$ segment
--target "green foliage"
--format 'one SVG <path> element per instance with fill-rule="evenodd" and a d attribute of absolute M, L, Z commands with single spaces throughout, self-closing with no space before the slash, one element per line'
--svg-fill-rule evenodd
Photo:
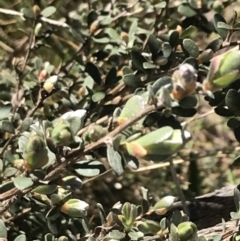
<path fill-rule="evenodd" d="M 164 163 L 172 160 L 190 147 L 192 134 L 185 121 L 189 117 L 194 117 L 201 106 L 206 105 L 215 108 L 215 114 L 228 118 L 227 123 L 228 127 L 233 130 L 236 140 L 240 142 L 240 116 L 239 104 L 240 52 L 238 44 L 230 39 L 239 28 L 239 20 L 236 11 L 230 21 L 225 20 L 222 11 L 234 1 L 163 1 L 159 0 L 127 1 L 27 1 L 23 0 L 13 4 L 6 1 L 0 2 L 0 65 L 1 69 L 0 84 L 0 165 L 1 181 L 0 190 L 2 206 L 0 212 L 0 239 L 20 241 L 29 240 L 90 240 L 153 240 L 192 241 L 204 239 L 198 236 L 196 225 L 184 214 L 176 210 L 167 216 L 174 206 L 175 197 L 168 195 L 157 201 L 149 200 L 147 189 L 142 188 L 142 196 L 141 205 L 130 202 L 116 203 L 106 215 L 104 207 L 98 202 L 97 208 L 100 221 L 92 220 L 88 213 L 91 206 L 88 196 L 81 197 L 83 187 L 99 189 L 101 187 L 87 186 L 88 181 L 94 180 L 112 171 L 123 179 L 127 170 L 138 170 L 144 160 L 149 164 L 154 166 L 153 162 Z M 237 211 L 231 213 L 232 219 L 239 220 L 239 191 L 235 189 L 235 200 Z M 210 21 L 206 17 L 207 12 L 214 16 Z M 110 200 L 103 190 L 99 190 L 101 195 Z M 208 36 L 201 42 L 199 36 Z M 175 167 L 171 165 L 174 180 Z M 236 166 L 239 156 L 235 161 Z"/>

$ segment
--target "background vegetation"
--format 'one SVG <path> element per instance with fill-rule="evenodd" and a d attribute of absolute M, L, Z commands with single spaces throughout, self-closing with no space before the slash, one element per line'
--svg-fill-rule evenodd
<path fill-rule="evenodd" d="M 239 28 L 239 1 L 204 0 L 168 1 L 155 0 L 119 1 L 93 1 L 43 0 L 23 1 L 1 1 L 0 6 L 0 121 L 0 167 L 1 175 L 0 196 L 1 204 L 0 237 L 9 240 L 120 240 L 187 240 L 208 239 L 197 234 L 197 228 L 185 215 L 176 210 L 172 216 L 163 217 L 172 207 L 174 200 L 172 196 L 178 197 L 183 201 L 228 185 L 237 185 L 239 181 L 239 152 L 240 130 L 239 93 L 240 83 L 239 79 L 240 63 L 238 44 Z M 237 201 L 238 193 L 235 189 L 235 197 Z"/>

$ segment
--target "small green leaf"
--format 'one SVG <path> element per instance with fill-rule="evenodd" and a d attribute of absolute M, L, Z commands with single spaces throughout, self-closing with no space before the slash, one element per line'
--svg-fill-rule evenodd
<path fill-rule="evenodd" d="M 97 11 L 91 10 L 87 17 L 88 28 L 89 27 L 90 27 L 92 23 L 96 20 L 97 20 L 98 16 L 99 15 L 95 12 Z"/>
<path fill-rule="evenodd" d="M 72 135 L 75 136 L 79 130 L 80 130 L 83 125 L 84 119 L 86 115 L 86 110 L 82 109 L 79 109 L 75 111 L 66 112 L 63 116 L 62 114 L 61 119 L 66 120 L 71 130 Z M 59 127 L 61 125 L 60 123 Z"/>
<path fill-rule="evenodd" d="M 214 26 L 219 35 L 221 36 L 224 41 L 228 35 L 229 31 L 229 29 L 224 28 L 220 28 L 218 27 L 218 23 L 221 22 L 221 24 L 219 25 L 227 24 L 226 21 L 221 14 L 216 13 L 214 16 L 213 22 L 214 24 Z"/>
<path fill-rule="evenodd" d="M 238 127 L 233 130 L 234 132 L 235 137 L 238 142 L 240 142 L 240 127 Z"/>
<path fill-rule="evenodd" d="M 163 86 L 170 85 L 172 82 L 172 78 L 169 76 L 166 76 L 162 77 L 158 79 L 154 82 L 152 86 L 152 90 L 154 94 L 158 94 L 157 93 Z"/>
<path fill-rule="evenodd" d="M 166 213 L 167 211 L 171 209 L 174 203 L 175 199 L 175 197 L 171 196 L 167 196 L 161 199 L 153 206 L 153 210 L 155 210 L 158 214 L 162 215 Z"/>
<path fill-rule="evenodd" d="M 134 222 L 136 218 L 138 213 L 137 212 L 137 206 L 128 202 L 124 203 L 124 204 L 122 208 L 122 213 L 125 219 L 125 220 L 124 224 L 126 228 L 130 230 L 131 229 Z"/>
<path fill-rule="evenodd" d="M 124 83 L 129 86 L 136 88 L 140 86 L 141 85 L 141 81 L 133 74 L 126 74 L 128 75 L 124 75 L 123 78 Z"/>
<path fill-rule="evenodd" d="M 240 95 L 237 90 L 231 89 L 227 92 L 225 99 L 225 102 L 230 111 L 234 113 L 235 116 L 240 116 L 240 109 L 239 105 L 240 101 Z"/>
<path fill-rule="evenodd" d="M 194 108 L 196 107 L 198 103 L 198 99 L 194 96 L 186 96 L 186 97 L 179 101 L 179 105 L 183 108 L 188 109 Z"/>
<path fill-rule="evenodd" d="M 214 110 L 217 115 L 225 117 L 229 117 L 233 116 L 233 112 L 230 110 L 224 107 L 216 107 Z"/>
<path fill-rule="evenodd" d="M 136 36 L 135 38 L 135 36 L 136 30 L 137 32 L 138 23 L 137 19 L 133 19 L 133 20 L 128 33 L 129 39 L 127 46 L 128 50 L 129 49 L 133 48 Z"/>
<path fill-rule="evenodd" d="M 107 88 L 112 86 L 118 82 L 119 80 L 119 78 L 117 76 L 117 69 L 114 67 L 112 67 L 108 73 L 105 80 L 105 87 Z"/>
<path fill-rule="evenodd" d="M 41 14 L 42 16 L 47 18 L 54 14 L 56 12 L 56 8 L 53 6 L 48 6 L 50 7 L 46 7 L 46 8 L 42 10 Z"/>
<path fill-rule="evenodd" d="M 18 178 L 17 176 L 14 180 L 14 183 L 15 187 L 19 189 L 19 190 L 23 190 L 27 188 L 32 186 L 33 184 L 33 182 L 31 178 L 18 176 Z"/>
<path fill-rule="evenodd" d="M 165 66 L 168 62 L 168 58 L 165 57 L 160 55 L 160 56 L 157 57 L 154 62 L 156 62 L 154 63 L 161 66 Z"/>
<path fill-rule="evenodd" d="M 173 223 L 171 223 L 170 228 L 170 235 L 171 241 L 179 241 L 178 229 L 177 228 Z"/>
<path fill-rule="evenodd" d="M 2 127 L 1 128 L 2 130 L 7 132 L 13 134 L 15 133 L 15 129 L 12 122 L 8 120 L 3 120 L 2 123 Z"/>
<path fill-rule="evenodd" d="M 16 241 L 27 241 L 26 236 L 27 235 L 22 234 L 18 236 L 13 240 Z"/>
<path fill-rule="evenodd" d="M 166 217 L 165 217 L 161 219 L 160 224 L 161 230 L 166 230 L 168 225 L 168 221 Z"/>
<path fill-rule="evenodd" d="M 169 37 L 169 42 L 172 47 L 176 47 L 179 43 L 179 32 L 175 30 L 173 31 L 172 31 Z"/>
<path fill-rule="evenodd" d="M 167 2 L 165 1 L 161 1 L 160 3 L 154 4 L 154 7 L 157 9 L 162 9 L 166 8 L 167 4 Z"/>
<path fill-rule="evenodd" d="M 21 124 L 20 128 L 20 132 L 28 131 L 30 127 L 33 123 L 33 118 L 25 118 Z"/>
<path fill-rule="evenodd" d="M 234 200 L 237 212 L 239 213 L 240 211 L 239 202 L 240 204 L 240 192 L 238 188 L 234 188 Z"/>
<path fill-rule="evenodd" d="M 213 58 L 214 54 L 215 53 L 211 50 L 213 49 L 207 49 L 203 51 L 198 57 L 199 58 L 197 58 L 200 63 L 207 63 Z"/>
<path fill-rule="evenodd" d="M 59 229 L 57 224 L 55 220 L 54 221 L 47 219 L 47 226 L 51 233 L 57 236 L 59 233 Z"/>
<path fill-rule="evenodd" d="M 128 237 L 129 236 L 131 240 L 136 241 L 143 239 L 144 235 L 144 233 L 139 231 L 132 231 L 128 233 Z"/>
<path fill-rule="evenodd" d="M 10 177 L 15 175 L 17 171 L 17 169 L 13 167 L 9 167 L 7 168 L 6 168 L 3 174 L 4 177 Z"/>
<path fill-rule="evenodd" d="M 0 238 L 7 238 L 7 229 L 3 221 L 2 220 L 1 218 L 0 221 Z"/>
<path fill-rule="evenodd" d="M 15 187 L 13 182 L 11 181 L 7 182 L 3 183 L 5 184 L 0 185 L 0 192 L 1 194 L 5 192 L 10 190 L 11 189 Z"/>
<path fill-rule="evenodd" d="M 90 62 L 88 62 L 85 67 L 85 71 L 89 74 L 96 83 L 100 85 L 102 81 L 101 78 L 101 76 L 99 70 L 97 66 Z"/>
<path fill-rule="evenodd" d="M 186 3 L 181 3 L 183 4 L 180 4 L 177 10 L 181 15 L 188 17 L 192 17 L 197 15 L 197 12 L 193 9 Z"/>
<path fill-rule="evenodd" d="M 85 42 L 84 37 L 79 28 L 77 28 L 71 27 L 69 30 L 71 34 L 72 32 L 73 37 L 78 41 L 81 43 L 84 43 Z"/>
<path fill-rule="evenodd" d="M 230 30 L 231 28 L 232 27 L 224 22 L 218 22 L 217 24 L 217 28 L 221 28 Z"/>
<path fill-rule="evenodd" d="M 62 186 L 66 189 L 73 191 L 80 189 L 82 186 L 82 180 L 77 177 L 77 176 L 72 175 L 70 176 L 66 176 L 62 178 L 61 186 Z"/>
<path fill-rule="evenodd" d="M 107 37 L 100 38 L 96 38 L 92 37 L 92 40 L 96 43 L 106 44 L 110 42 L 110 39 Z"/>
<path fill-rule="evenodd" d="M 94 102 L 98 102 L 104 99 L 105 97 L 105 93 L 103 92 L 99 92 L 95 93 L 92 97 L 92 101 Z"/>
<path fill-rule="evenodd" d="M 138 95 L 134 95 L 127 101 L 124 107 L 121 112 L 120 116 L 117 118 L 122 119 L 126 119 L 128 120 L 132 118 L 142 110 L 143 110 L 144 106 L 145 106 L 145 102 L 143 98 L 142 97 Z"/>
<path fill-rule="evenodd" d="M 58 207 L 54 207 L 50 209 L 46 215 L 46 219 L 53 221 L 55 221 L 60 215 Z"/>
<path fill-rule="evenodd" d="M 14 156 L 11 150 L 5 150 L 3 156 L 4 160 L 9 161 L 7 162 L 13 163 L 16 158 Z"/>
<path fill-rule="evenodd" d="M 12 104 L 9 104 L 5 105 L 1 105 L 0 108 L 0 120 L 2 120 L 8 118 L 11 111 L 12 106 L 10 105 Z"/>
<path fill-rule="evenodd" d="M 125 153 L 124 152 L 123 156 L 125 163 L 134 170 L 137 170 L 139 167 L 139 162 L 136 157 L 131 156 Z"/>
<path fill-rule="evenodd" d="M 76 217 L 81 218 L 85 217 L 86 211 L 87 210 L 89 206 L 86 202 L 76 199 L 71 199 L 69 200 L 61 206 L 61 212 L 62 212 L 70 216 L 71 217 Z"/>
<path fill-rule="evenodd" d="M 180 36 L 180 38 L 184 39 L 187 38 L 192 37 L 190 36 L 198 32 L 198 29 L 194 26 L 191 25 L 183 31 Z"/>
<path fill-rule="evenodd" d="M 123 174 L 124 170 L 124 168 L 122 162 L 122 158 L 120 154 L 116 151 L 115 151 L 111 145 L 107 145 L 107 156 L 109 164 L 113 170 L 117 175 L 119 175 Z"/>
<path fill-rule="evenodd" d="M 96 176 L 106 171 L 106 169 L 104 165 L 99 161 L 93 160 L 81 160 L 81 161 L 74 163 L 73 163 L 71 167 L 75 173 L 76 172 L 79 175 L 86 177 L 91 177 Z"/>
<path fill-rule="evenodd" d="M 156 58 L 160 49 L 160 41 L 154 36 L 156 35 L 150 34 L 148 38 L 148 44 L 150 51 L 152 54 L 153 61 Z"/>
<path fill-rule="evenodd" d="M 186 52 L 191 56 L 195 58 L 197 58 L 199 54 L 199 50 L 198 47 L 194 41 L 190 39 L 184 39 L 183 42 L 183 47 Z"/>
<path fill-rule="evenodd" d="M 0 159 L 0 173 L 4 172 L 3 171 L 4 164 L 2 159 Z"/>
<path fill-rule="evenodd" d="M 232 129 L 236 129 L 236 128 L 240 127 L 240 120 L 239 120 L 236 118 L 230 118 L 227 123 L 227 126 Z"/>
<path fill-rule="evenodd" d="M 195 224 L 191 222 L 187 221 L 188 222 L 183 222 L 178 225 L 177 230 L 178 228 L 178 233 L 180 241 L 192 240 L 196 240 L 192 238 L 194 237 L 198 237 L 196 236 L 197 234 L 197 228 Z"/>
<path fill-rule="evenodd" d="M 90 126 L 87 131 L 84 135 L 84 140 L 88 141 L 89 142 L 95 142 L 99 140 L 101 138 L 107 135 L 108 134 L 108 130 L 100 125 L 94 124 Z"/>
<path fill-rule="evenodd" d="M 113 230 L 109 232 L 106 237 L 108 237 L 112 239 L 113 240 L 121 240 L 125 238 L 126 234 L 123 232 L 118 231 L 120 230 Z"/>
<path fill-rule="evenodd" d="M 166 58 L 167 58 L 171 55 L 172 51 L 172 47 L 171 46 L 168 42 L 164 42 L 162 45 L 163 56 Z"/>
<path fill-rule="evenodd" d="M 206 49 L 210 49 L 214 52 L 218 51 L 222 45 L 223 41 L 224 40 L 220 37 L 219 37 L 215 39 L 211 42 L 210 42 L 206 48 Z"/>
<path fill-rule="evenodd" d="M 145 59 L 146 58 L 142 56 L 140 52 L 136 50 L 132 50 L 130 56 L 131 54 L 132 63 L 134 68 L 143 72 L 147 72 L 146 71 L 143 66 L 143 63 L 148 61 Z"/>
<path fill-rule="evenodd" d="M 47 195 L 51 194 L 57 190 L 57 185 L 53 184 L 48 184 L 50 185 L 40 185 L 31 191 L 34 192 L 42 194 Z"/>
<path fill-rule="evenodd" d="M 174 210 L 172 217 L 172 221 L 175 225 L 179 225 L 182 221 L 183 223 L 182 219 L 182 215 L 180 210 L 176 209 L 177 210 Z"/>
<path fill-rule="evenodd" d="M 129 35 L 129 38 L 132 38 L 135 34 L 137 30 L 138 25 L 138 21 L 135 19 L 134 18 L 130 27 L 128 35 Z"/>
<path fill-rule="evenodd" d="M 21 11 L 23 13 L 24 17 L 32 19 L 36 18 L 35 17 L 35 15 L 32 9 L 28 8 L 22 8 Z"/>
<path fill-rule="evenodd" d="M 147 220 L 143 222 L 141 220 L 137 226 L 139 231 L 145 234 L 155 234 L 160 231 L 160 226 L 158 222 L 150 220 Z"/>
<path fill-rule="evenodd" d="M 186 117 L 193 117 L 197 112 L 198 111 L 194 108 L 191 108 L 187 109 L 180 107 L 182 106 L 176 106 L 178 107 L 173 107 L 172 109 L 172 113 L 179 116 Z"/>
<path fill-rule="evenodd" d="M 105 32 L 109 35 L 110 39 L 118 41 L 116 40 L 118 40 L 120 36 L 118 32 L 113 28 L 107 28 L 106 27 Z"/>
<path fill-rule="evenodd" d="M 156 69 L 159 67 L 156 65 L 148 62 L 144 62 L 143 64 L 143 68 L 146 69 Z"/>

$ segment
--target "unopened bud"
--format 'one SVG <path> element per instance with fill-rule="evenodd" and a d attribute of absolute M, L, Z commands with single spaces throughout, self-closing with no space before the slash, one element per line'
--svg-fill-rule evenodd
<path fill-rule="evenodd" d="M 193 66 L 189 64 L 185 63 L 185 64 L 180 65 L 179 69 L 174 72 L 172 78 L 172 97 L 177 100 L 180 100 L 187 96 L 192 94 L 195 92 L 196 86 L 197 74 Z"/>

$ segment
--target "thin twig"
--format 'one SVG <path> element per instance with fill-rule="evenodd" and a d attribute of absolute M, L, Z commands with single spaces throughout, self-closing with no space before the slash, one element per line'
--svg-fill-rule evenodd
<path fill-rule="evenodd" d="M 181 126 L 185 128 L 186 126 L 192 122 L 203 118 L 207 116 L 215 113 L 214 109 L 211 109 L 211 110 L 205 113 L 198 115 L 195 116 L 186 121 L 181 123 Z"/>
<path fill-rule="evenodd" d="M 17 97 L 17 102 L 21 103 L 21 99 L 19 97 L 20 90 L 23 84 L 24 71 L 25 71 L 28 60 L 30 55 L 31 47 L 33 43 L 34 35 L 34 29 L 36 24 L 36 20 L 34 18 L 33 22 L 30 36 L 28 46 L 29 44 L 29 46 L 26 52 L 23 63 L 22 68 L 20 73 L 17 72 L 18 76 L 18 81 L 17 94 L 16 99 Z M 17 111 L 17 108 L 14 110 Z M 24 96 L 20 97 L 23 98 L 23 97 Z"/>
<path fill-rule="evenodd" d="M 170 168 L 174 182 L 177 188 L 178 194 L 182 204 L 183 210 L 185 214 L 189 215 L 189 211 L 186 204 L 186 200 L 182 190 L 180 186 L 180 183 L 178 178 L 177 177 L 176 169 L 175 168 L 172 157 L 169 158 Z"/>
<path fill-rule="evenodd" d="M 66 158 L 72 158 L 81 153 L 84 154 L 88 153 L 88 152 L 98 148 L 103 145 L 104 145 L 105 142 L 111 138 L 115 137 L 116 135 L 120 133 L 127 128 L 150 113 L 156 110 L 156 106 L 157 108 L 161 108 L 163 105 L 163 104 L 160 100 L 156 105 L 148 105 L 137 115 L 132 118 L 126 122 L 116 128 L 106 136 L 98 140 L 97 142 L 87 145 L 83 151 L 81 150 L 75 150 L 70 153 Z"/>
<path fill-rule="evenodd" d="M 170 162 L 166 162 L 164 163 L 160 163 L 154 164 L 144 167 L 139 168 L 136 170 L 131 170 L 131 172 L 136 173 L 148 171 L 162 168 L 170 166 Z M 173 163 L 175 165 L 181 164 L 185 161 L 181 159 L 177 160 L 174 160 Z"/>
<path fill-rule="evenodd" d="M 50 24 L 53 25 L 60 27 L 66 28 L 70 28 L 71 27 L 67 24 L 63 22 L 58 21 L 43 17 L 41 17 L 40 20 L 42 21 Z M 9 15 L 13 15 L 18 16 L 23 20 L 25 20 L 24 15 L 23 13 L 16 11 L 8 9 L 0 8 L 0 13 L 6 14 Z"/>

